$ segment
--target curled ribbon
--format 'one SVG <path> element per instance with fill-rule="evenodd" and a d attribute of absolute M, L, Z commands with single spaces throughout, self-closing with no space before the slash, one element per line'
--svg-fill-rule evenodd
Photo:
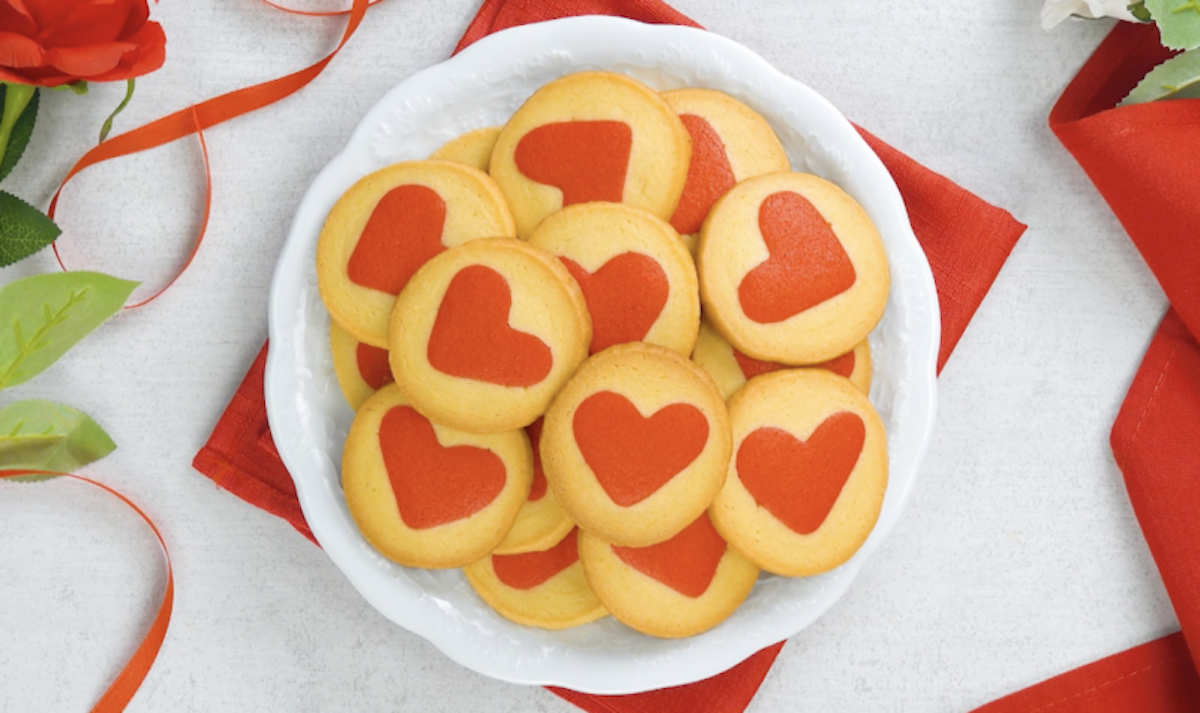
<path fill-rule="evenodd" d="M 19 476 L 42 475 L 67 477 L 99 488 L 118 498 L 137 513 L 152 530 L 160 545 L 167 565 L 167 582 L 164 594 L 152 626 L 129 661 L 93 708 L 91 713 L 119 713 L 123 711 L 144 680 L 155 660 L 167 632 L 173 606 L 174 590 L 172 563 L 165 541 L 157 527 L 145 512 L 124 495 L 103 483 L 78 475 L 53 471 L 26 469 L 0 469 L 0 480 Z"/>
<path fill-rule="evenodd" d="M 50 218 L 54 217 L 62 191 L 70 180 L 84 169 L 107 160 L 148 150 L 194 134 L 198 136 L 203 154 L 206 184 L 202 222 L 189 254 L 184 263 L 163 287 L 147 298 L 125 307 L 131 309 L 145 305 L 164 293 L 184 272 L 198 252 L 207 228 L 211 207 L 212 183 L 208 153 L 203 134 L 203 130 L 270 105 L 301 89 L 318 76 L 350 39 L 360 24 L 368 7 L 382 0 L 354 0 L 349 11 L 312 12 L 289 9 L 267 0 L 261 0 L 273 7 L 295 14 L 316 17 L 349 14 L 349 20 L 339 43 L 329 55 L 311 66 L 286 76 L 221 95 L 176 112 L 133 130 L 104 141 L 83 155 L 69 171 L 52 198 L 47 213 Z M 52 247 L 61 269 L 67 270 L 56 240 Z"/>

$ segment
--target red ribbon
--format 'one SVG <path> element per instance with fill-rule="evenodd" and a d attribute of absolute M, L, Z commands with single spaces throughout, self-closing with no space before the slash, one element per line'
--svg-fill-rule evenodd
<path fill-rule="evenodd" d="M 167 567 L 167 582 L 162 601 L 150 629 L 129 661 L 93 708 L 91 713 L 119 713 L 123 711 L 144 680 L 156 658 L 168 629 L 173 605 L 174 592 L 173 571 L 169 552 L 161 533 L 146 513 L 124 495 L 103 483 L 78 475 L 52 471 L 28 469 L 0 469 L 0 480 L 13 477 L 46 475 L 67 477 L 90 485 L 110 493 L 136 512 L 152 530 L 162 549 Z"/>
<path fill-rule="evenodd" d="M 349 14 L 348 22 L 338 46 L 323 59 L 304 69 L 287 76 L 225 94 L 186 108 L 126 133 L 110 138 L 84 154 L 69 171 L 52 198 L 48 211 L 49 217 L 54 217 L 62 190 L 71 179 L 86 168 L 108 160 L 145 151 L 194 134 L 200 141 L 204 161 L 206 186 L 201 226 L 186 260 L 165 285 L 149 297 L 126 307 L 134 308 L 147 304 L 162 294 L 182 275 L 198 252 L 206 231 L 211 207 L 212 184 L 208 154 L 202 131 L 270 105 L 301 89 L 318 76 L 344 46 L 357 29 L 370 5 L 382 0 L 354 0 L 350 11 L 326 13 L 293 10 L 262 0 L 273 7 L 297 14 L 312 16 Z M 52 246 L 61 269 L 67 270 L 56 241 Z"/>

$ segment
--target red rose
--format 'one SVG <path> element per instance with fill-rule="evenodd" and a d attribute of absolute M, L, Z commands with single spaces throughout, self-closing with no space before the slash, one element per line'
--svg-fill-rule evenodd
<path fill-rule="evenodd" d="M 159 23 L 148 21 L 149 11 L 147 0 L 0 0 L 0 81 L 51 87 L 82 80 L 91 81 L 123 80 L 146 74 L 160 67 L 165 59 L 165 35 Z"/>

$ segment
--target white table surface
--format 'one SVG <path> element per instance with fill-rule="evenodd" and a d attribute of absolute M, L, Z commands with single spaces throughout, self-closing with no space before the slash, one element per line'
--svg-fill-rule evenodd
<path fill-rule="evenodd" d="M 677 0 L 675 6 L 708 28 L 744 44 L 826 96 L 851 119 L 1030 225 L 941 376 L 938 426 L 912 500 L 901 522 L 838 606 L 787 644 L 749 710 L 963 712 L 1044 678 L 1173 631 L 1177 624 L 1107 445 L 1111 423 L 1166 303 L 1161 292 L 1104 202 L 1046 126 L 1047 111 L 1112 22 L 1069 21 L 1049 34 L 1038 25 L 1039 0 L 959 3 L 859 0 L 804 2 Z M 92 414 L 120 445 L 115 454 L 83 471 L 125 492 L 157 521 L 170 547 L 176 579 L 175 613 L 161 655 L 129 711 L 574 711 L 543 689 L 493 681 L 464 669 L 370 609 L 322 553 L 285 523 L 218 489 L 190 465 L 265 338 L 269 279 L 296 204 L 316 172 L 339 150 L 364 111 L 399 80 L 448 56 L 480 0 L 388 0 L 370 11 L 359 33 L 316 81 L 290 99 L 207 132 L 215 182 L 211 228 L 195 263 L 174 288 L 151 306 L 117 316 L 39 377 L 0 396 L 1 401 L 38 397 L 67 402 Z M 157 543 L 132 512 L 96 490 L 63 479 L 34 486 L 0 485 L 0 712 L 87 711 L 129 658 L 152 620 L 166 579 Z M 71 184 L 59 209 L 68 264 L 159 284 L 182 259 L 199 220 L 203 180 L 198 145 L 193 139 L 91 169 Z M 345 21 L 288 16 L 253 0 L 164 2 L 151 10 L 168 35 L 168 63 L 139 82 L 133 104 L 117 121 L 117 133 L 218 94 L 298 70 L 332 50 Z M 42 115 L 29 152 L 2 188 L 42 206 L 124 92 L 122 83 L 94 86 L 88 96 L 43 92 Z M 47 251 L 0 273 L 0 283 L 57 268 Z"/>

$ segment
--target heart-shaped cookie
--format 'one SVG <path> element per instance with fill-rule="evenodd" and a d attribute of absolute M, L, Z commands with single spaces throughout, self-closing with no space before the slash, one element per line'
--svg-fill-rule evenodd
<path fill-rule="evenodd" d="M 627 123 L 616 121 L 569 121 L 541 125 L 526 133 L 517 144 L 514 155 L 515 164 L 521 173 L 535 182 L 556 187 L 562 191 L 562 206 L 595 201 L 621 202 L 634 132 Z"/>
<path fill-rule="evenodd" d="M 507 586 L 517 589 L 531 589 L 545 582 L 578 561 L 577 540 L 577 529 L 572 529 L 564 539 L 549 550 L 511 555 L 492 555 L 492 566 L 497 578 Z"/>
<path fill-rule="evenodd" d="M 825 521 L 859 459 L 866 435 L 862 417 L 850 412 L 838 412 L 829 416 L 816 428 L 807 440 L 800 440 L 786 430 L 770 427 L 759 428 L 745 437 L 737 451 L 736 462 L 738 477 L 755 501 L 794 532 L 806 535 L 815 532 Z"/>
<path fill-rule="evenodd" d="M 708 121 L 694 114 L 681 114 L 680 118 L 692 138 L 692 153 L 684 190 L 669 223 L 682 235 L 698 233 L 713 204 L 737 183 L 722 139 Z"/>
<path fill-rule="evenodd" d="M 493 452 L 484 448 L 462 445 L 445 448 L 439 442 L 431 423 L 409 406 L 396 406 L 387 412 L 380 423 L 378 438 L 388 476 L 401 518 L 408 527 L 418 530 L 431 528 L 464 519 L 485 508 L 499 495 L 506 483 L 506 469 L 501 459 Z"/>
<path fill-rule="evenodd" d="M 427 357 L 430 365 L 444 374 L 512 387 L 526 387 L 538 384 L 550 373 L 553 363 L 553 357 L 549 347 L 535 336 L 513 329 L 508 323 L 512 297 L 508 282 L 498 271 L 482 265 L 471 265 L 459 271 L 451 280 L 440 305 L 428 342 Z"/>
<path fill-rule="evenodd" d="M 560 258 L 582 289 L 592 318 L 593 334 L 590 350 L 593 354 L 613 345 L 642 340 L 657 320 L 667 302 L 670 287 L 666 273 L 656 260 L 642 253 L 626 252 L 612 258 L 593 273 L 589 273 L 572 260 L 564 257 Z"/>
<path fill-rule="evenodd" d="M 709 423 L 699 408 L 687 403 L 670 404 L 647 418 L 623 395 L 610 391 L 600 391 L 584 399 L 575 411 L 573 422 L 574 437 L 580 452 L 601 486 L 613 502 L 622 507 L 635 505 L 650 496 L 694 461 L 704 449 L 709 437 Z"/>
<path fill-rule="evenodd" d="M 808 199 L 793 191 L 781 191 L 765 197 L 759 208 L 759 228 L 770 255 L 767 260 L 750 270 L 743 278 L 738 287 L 739 302 L 745 315 L 752 320 L 763 324 L 781 322 L 844 292 L 854 286 L 856 274 L 849 257 L 830 225 Z"/>
<path fill-rule="evenodd" d="M 726 549 L 726 543 L 717 532 L 706 512 L 674 537 L 661 543 L 642 548 L 613 546 L 613 553 L 631 567 L 659 581 L 686 596 L 696 598 L 704 594 L 710 585 Z"/>
<path fill-rule="evenodd" d="M 399 293 L 419 267 L 446 248 L 441 242 L 446 214 L 446 203 L 436 191 L 421 184 L 407 184 L 391 189 L 376 205 L 356 244 L 347 264 L 347 273 L 351 281 L 359 285 L 395 295 Z"/>

